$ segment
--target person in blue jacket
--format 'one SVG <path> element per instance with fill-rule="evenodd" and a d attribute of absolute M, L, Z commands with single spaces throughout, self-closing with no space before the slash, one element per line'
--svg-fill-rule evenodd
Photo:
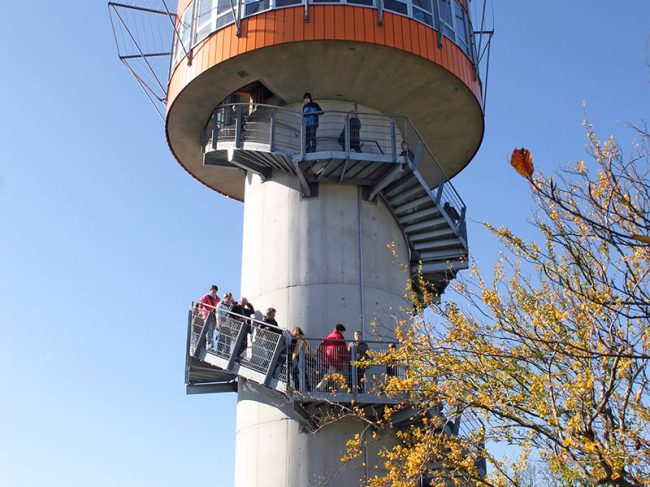
<path fill-rule="evenodd" d="M 303 107 L 304 121 L 306 132 L 306 141 L 305 152 L 316 152 L 316 133 L 319 123 L 319 116 L 322 112 L 321 108 L 317 103 L 313 101 L 311 94 L 308 92 L 303 95 L 304 106 Z"/>

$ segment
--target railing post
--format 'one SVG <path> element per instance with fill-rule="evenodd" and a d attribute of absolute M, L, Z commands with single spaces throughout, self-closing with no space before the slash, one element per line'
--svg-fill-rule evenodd
<path fill-rule="evenodd" d="M 238 104 L 235 108 L 235 147 L 239 149 L 242 147 L 243 126 L 242 121 L 242 106 Z"/>
<path fill-rule="evenodd" d="M 357 366 L 356 361 L 358 360 L 357 355 L 357 347 L 359 342 L 354 342 L 354 344 L 351 348 L 350 367 L 350 382 L 352 390 L 353 397 L 356 401 L 358 390 L 358 379 Z"/>
<path fill-rule="evenodd" d="M 392 152 L 392 156 L 393 162 L 397 163 L 397 145 L 396 126 L 395 121 L 391 116 L 391 138 Z M 407 158 L 408 160 L 408 156 L 407 154 Z"/>
<path fill-rule="evenodd" d="M 282 333 L 278 333 L 278 341 L 275 346 L 273 352 L 272 356 L 268 365 L 268 368 L 265 374 L 264 385 L 268 385 L 273 376 L 281 351 L 284 346 L 284 336 Z"/>
<path fill-rule="evenodd" d="M 244 337 L 248 327 L 246 323 L 238 319 L 232 318 L 234 317 L 229 317 L 228 320 L 231 320 L 231 323 L 239 323 L 239 329 L 237 333 L 236 337 L 234 341 L 234 347 L 229 359 L 227 366 L 227 370 L 231 370 L 235 362 L 238 357 L 240 348 Z M 232 330 L 232 327 L 229 328 Z"/>
<path fill-rule="evenodd" d="M 213 151 L 217 149 L 218 128 L 217 123 L 217 110 L 214 110 L 212 114 L 212 122 L 211 143 L 211 147 Z"/>
<path fill-rule="evenodd" d="M 346 153 L 346 158 L 349 159 L 350 155 L 350 119 L 349 112 L 347 112 L 345 117 L 344 132 L 344 149 Z"/>
<path fill-rule="evenodd" d="M 301 133 L 300 131 L 301 147 L 300 152 L 301 158 L 304 162 L 305 156 L 306 134 L 306 119 L 304 115 L 304 113 L 301 120 Z"/>
<path fill-rule="evenodd" d="M 458 224 L 458 230 L 462 237 L 466 239 L 467 238 L 466 231 L 466 224 L 465 220 L 466 214 L 466 206 L 463 205 L 462 209 L 461 210 L 460 218 Z"/>
<path fill-rule="evenodd" d="M 270 151 L 274 153 L 275 141 L 275 120 L 276 110 L 275 108 L 271 110 L 270 125 L 270 135 L 269 133 L 270 139 L 269 143 Z"/>
<path fill-rule="evenodd" d="M 307 377 L 306 370 L 306 356 L 304 346 L 299 346 L 299 361 L 298 365 L 299 385 L 299 391 L 302 393 L 306 392 L 306 375 Z"/>
<path fill-rule="evenodd" d="M 378 23 L 378 27 L 383 25 L 383 14 L 384 4 L 383 0 L 377 0 Z M 437 0 L 433 0 L 434 2 Z"/>
<path fill-rule="evenodd" d="M 188 326 L 186 346 L 185 374 L 185 383 L 188 384 L 189 382 L 190 368 L 189 361 L 191 356 L 193 356 L 193 350 L 191 354 L 191 350 L 192 332 L 194 303 L 188 313 Z M 198 339 L 197 342 L 198 345 Z"/>

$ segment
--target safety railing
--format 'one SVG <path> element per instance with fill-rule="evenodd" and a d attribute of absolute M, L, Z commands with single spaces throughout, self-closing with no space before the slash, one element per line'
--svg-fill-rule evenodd
<path fill-rule="evenodd" d="M 437 159 L 410 120 L 402 116 L 330 110 L 305 114 L 299 111 L 265 104 L 234 103 L 218 105 L 206 123 L 203 134 L 203 149 L 205 153 L 232 148 L 279 153 L 305 160 L 312 160 L 325 157 L 377 162 L 407 163 L 420 178 L 423 186 L 428 188 L 450 224 L 460 236 L 465 236 L 465 205 L 462 199 L 445 174 Z"/>

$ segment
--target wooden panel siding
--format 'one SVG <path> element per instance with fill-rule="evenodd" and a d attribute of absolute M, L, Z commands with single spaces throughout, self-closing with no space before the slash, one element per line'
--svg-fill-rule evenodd
<path fill-rule="evenodd" d="M 303 6 L 271 10 L 241 20 L 241 35 L 237 38 L 235 25 L 231 24 L 217 31 L 193 48 L 193 61 L 190 66 L 184 58 L 175 68 L 169 83 L 168 106 L 172 103 L 183 88 L 199 75 L 218 64 L 246 52 L 284 43 L 314 40 L 341 40 L 358 41 L 389 46 L 424 58 L 443 67 L 465 83 L 481 104 L 481 85 L 478 79 L 474 79 L 471 61 L 459 47 L 445 37 L 441 49 L 438 45 L 438 33 L 434 29 L 407 17 L 384 12 L 383 26 L 377 26 L 377 11 L 373 9 L 343 5 L 311 5 L 309 23 L 303 20 L 304 10 Z M 179 6 L 188 3 L 181 0 Z"/>

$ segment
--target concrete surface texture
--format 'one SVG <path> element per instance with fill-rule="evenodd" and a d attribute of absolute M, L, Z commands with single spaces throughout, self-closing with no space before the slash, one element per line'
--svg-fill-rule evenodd
<path fill-rule="evenodd" d="M 300 325 L 308 337 L 324 337 L 339 321 L 347 326 L 346 338 L 352 338 L 353 331 L 364 327 L 368 338 L 374 333 L 390 337 L 395 317 L 403 316 L 407 308 L 404 296 L 408 272 L 408 249 L 399 227 L 383 201 L 371 202 L 359 201 L 359 188 L 350 185 L 320 184 L 318 197 L 303 198 L 295 177 L 280 173 L 264 183 L 256 176 L 248 174 L 244 218 L 244 244 L 242 260 L 242 292 L 259 310 L 271 306 L 277 308 L 277 321 L 284 329 Z M 340 461 L 347 439 L 363 428 L 361 424 L 349 421 L 338 421 L 313 434 L 302 432 L 299 421 L 290 404 L 278 394 L 241 380 L 238 396 L 235 486 L 267 486 L 358 485 L 364 473 L 359 462 L 342 467 Z M 359 250 L 359 225 L 361 225 L 361 254 Z M 377 327 L 370 326 L 372 321 L 379 323 Z"/>

